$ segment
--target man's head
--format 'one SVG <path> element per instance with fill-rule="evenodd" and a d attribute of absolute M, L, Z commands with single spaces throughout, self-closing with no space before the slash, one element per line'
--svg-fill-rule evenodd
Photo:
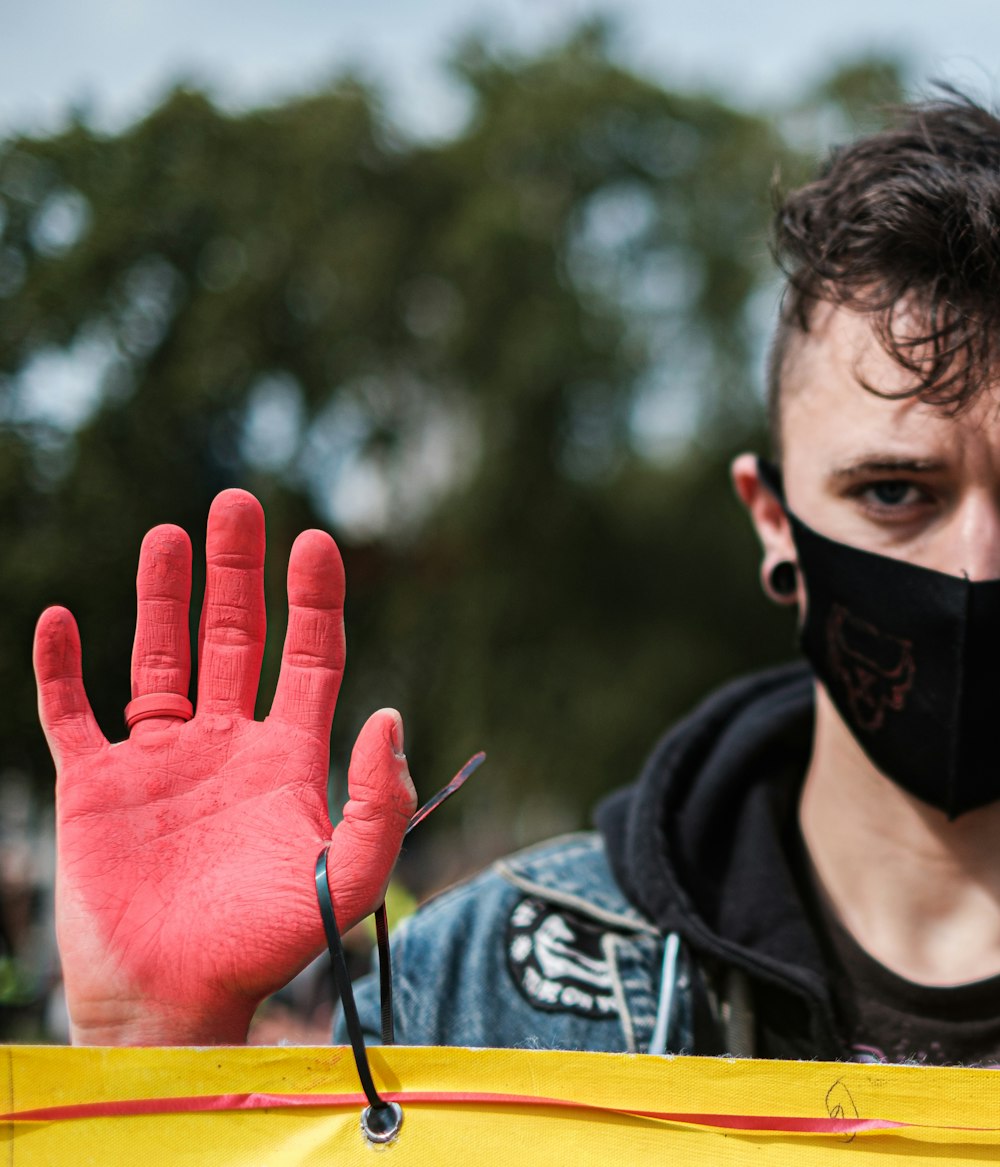
<path fill-rule="evenodd" d="M 774 450 L 782 463 L 790 506 L 819 531 L 843 542 L 955 574 L 1000 575 L 1000 368 L 1000 119 L 962 97 L 949 98 L 903 110 L 898 125 L 835 151 L 818 178 L 784 198 L 776 216 L 775 251 L 788 279 L 769 364 L 769 402 Z M 759 483 L 752 458 L 741 458 L 734 465 L 735 482 L 764 543 L 764 587 L 777 563 L 796 558 L 782 506 Z M 804 601 L 801 585 L 789 599 Z"/>
<path fill-rule="evenodd" d="M 798 604 L 802 645 L 819 681 L 813 773 L 866 775 L 858 789 L 870 790 L 871 764 L 939 813 L 955 814 L 1000 801 L 992 751 L 980 748 L 994 733 L 995 647 L 1000 637 L 1000 373 L 1000 121 L 972 104 L 959 99 L 911 109 L 900 127 L 863 140 L 836 154 L 820 178 L 787 198 L 778 216 L 778 251 L 789 278 L 772 364 L 772 416 L 785 497 L 762 479 L 756 457 L 743 454 L 733 465 L 734 481 L 762 540 L 764 588 L 778 599 Z"/>
<path fill-rule="evenodd" d="M 948 95 L 948 99 L 903 109 L 897 126 L 835 151 L 817 179 L 786 196 L 776 212 L 774 250 L 788 279 L 768 370 L 768 403 L 775 453 L 782 451 L 782 404 L 795 385 L 794 362 L 811 331 L 820 304 L 844 307 L 868 317 L 878 341 L 907 376 L 898 392 L 911 394 L 931 404 L 959 412 L 997 377 L 1000 351 L 1000 119 L 963 97 Z"/>

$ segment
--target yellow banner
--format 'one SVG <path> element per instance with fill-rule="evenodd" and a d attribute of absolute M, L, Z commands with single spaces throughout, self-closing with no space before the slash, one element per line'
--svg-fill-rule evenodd
<path fill-rule="evenodd" d="M 367 1144 L 361 1130 L 362 1097 L 349 1048 L 78 1049 L 6 1046 L 1 1049 L 4 1164 L 112 1167 L 322 1167 L 369 1163 L 376 1153 L 399 1165 L 486 1165 L 606 1167 L 643 1161 L 684 1165 L 775 1164 L 809 1167 L 831 1164 L 978 1164 L 1000 1161 L 1000 1075 L 989 1070 L 525 1051 L 395 1047 L 369 1050 L 373 1074 L 382 1094 L 400 1104 L 405 1117 L 395 1142 L 378 1148 Z"/>

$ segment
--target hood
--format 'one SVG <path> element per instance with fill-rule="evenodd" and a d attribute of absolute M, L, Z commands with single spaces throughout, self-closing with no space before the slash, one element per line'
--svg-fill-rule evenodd
<path fill-rule="evenodd" d="M 752 977 L 822 1004 L 828 1012 L 825 963 L 803 904 L 802 878 L 793 874 L 794 857 L 800 848 L 796 810 L 798 793 L 810 753 L 813 718 L 813 677 L 806 666 L 796 663 L 736 681 L 715 694 L 659 742 L 636 782 L 605 799 L 597 808 L 596 823 L 603 836 L 614 874 L 629 899 L 664 931 L 676 931 L 697 951 L 738 967 Z"/>

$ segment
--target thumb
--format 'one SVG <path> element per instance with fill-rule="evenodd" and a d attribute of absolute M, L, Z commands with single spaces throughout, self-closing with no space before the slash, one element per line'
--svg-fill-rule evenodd
<path fill-rule="evenodd" d="M 348 774 L 349 799 L 344 809 L 343 819 L 334 831 L 327 866 L 336 912 L 338 928 L 342 933 L 373 911 L 382 901 L 411 816 L 416 806 L 416 795 L 403 751 L 402 717 L 393 709 L 383 709 L 373 714 L 364 725 L 353 748 Z"/>

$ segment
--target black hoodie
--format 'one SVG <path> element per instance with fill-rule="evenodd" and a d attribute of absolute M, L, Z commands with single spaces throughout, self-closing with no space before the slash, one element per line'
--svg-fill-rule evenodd
<path fill-rule="evenodd" d="M 613 794 L 597 807 L 596 818 L 616 879 L 632 904 L 666 932 L 678 932 L 710 981 L 718 981 L 717 971 L 734 967 L 746 976 L 753 995 L 758 1057 L 844 1058 L 843 1044 L 836 1038 L 829 986 L 829 963 L 812 921 L 815 915 L 796 815 L 797 798 L 809 756 L 813 716 L 813 679 L 806 666 L 794 664 L 738 680 L 716 693 L 660 741 L 636 783 Z"/>

